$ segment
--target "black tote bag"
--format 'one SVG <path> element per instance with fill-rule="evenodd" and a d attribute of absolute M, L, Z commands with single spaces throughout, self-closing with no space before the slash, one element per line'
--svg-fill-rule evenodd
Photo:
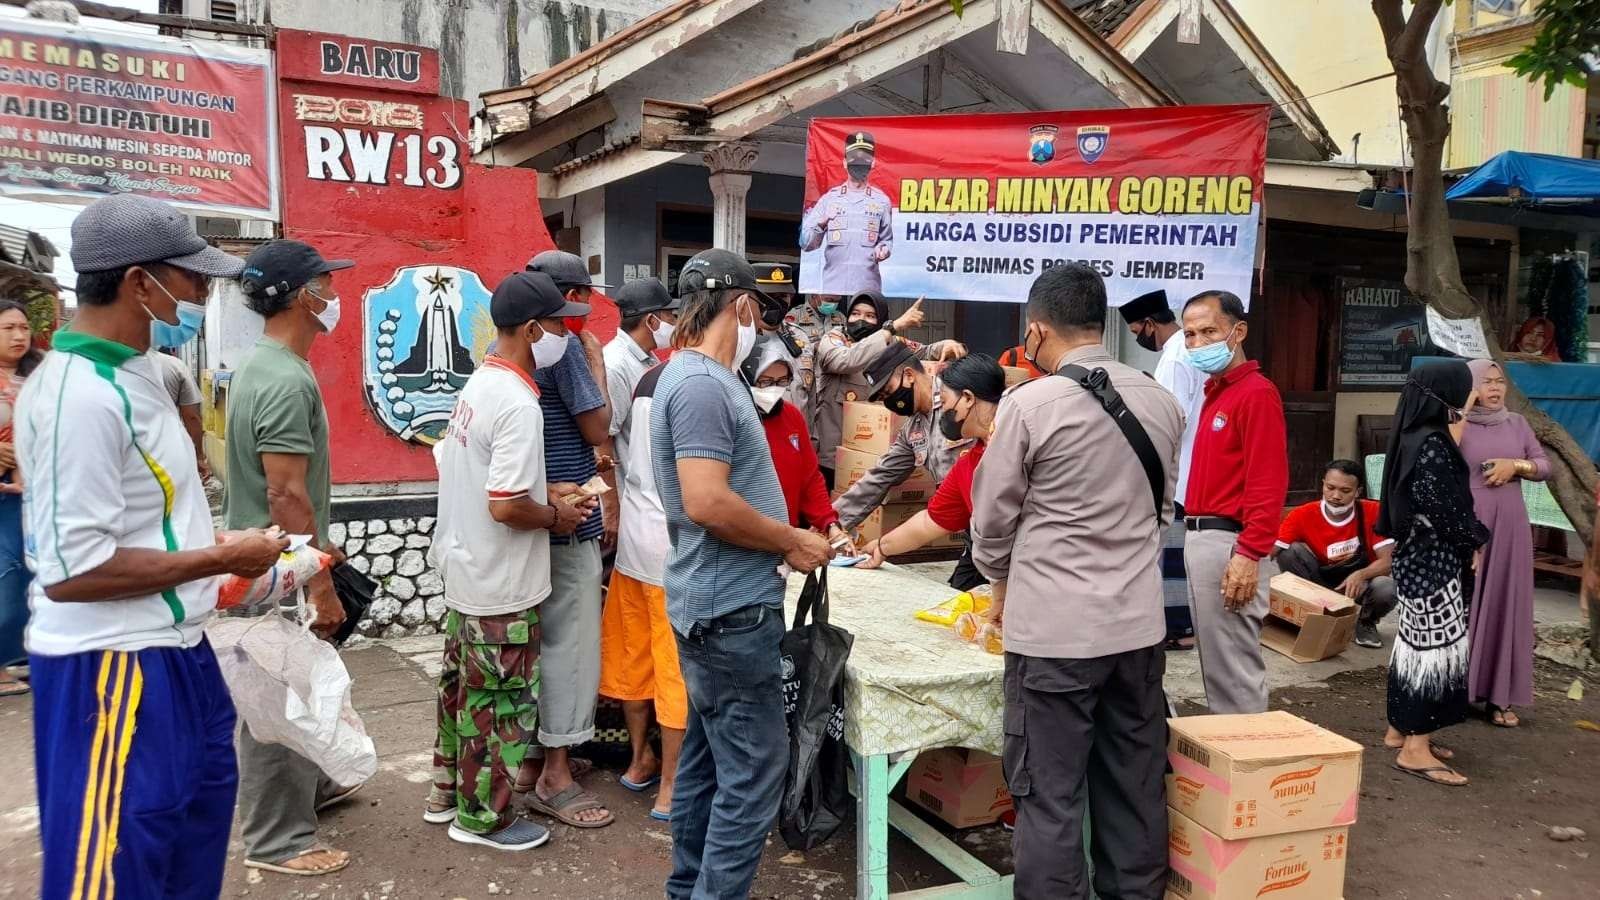
<path fill-rule="evenodd" d="M 828 624 L 827 566 L 809 575 L 798 603 L 793 626 L 782 638 L 781 655 L 785 705 L 791 751 L 779 818 L 781 836 L 792 850 L 807 850 L 827 840 L 843 821 L 852 805 L 847 782 L 849 758 L 843 736 L 845 666 L 854 638 L 849 632 Z"/>

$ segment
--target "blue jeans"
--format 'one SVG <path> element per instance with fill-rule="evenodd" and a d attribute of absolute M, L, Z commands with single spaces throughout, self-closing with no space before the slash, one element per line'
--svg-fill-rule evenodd
<path fill-rule="evenodd" d="M 0 495 L 0 667 L 25 662 L 24 635 L 30 612 L 28 597 L 28 587 L 32 577 L 24 561 L 24 537 L 21 519 L 22 499 L 16 495 Z"/>
<path fill-rule="evenodd" d="M 676 634 L 681 668 L 689 700 L 687 730 L 678 765 L 672 809 L 673 871 L 666 884 L 666 896 L 672 900 L 722 900 L 747 897 L 770 830 L 778 813 L 789 753 L 780 668 L 780 642 L 784 632 L 781 609 L 753 605 L 693 627 L 689 635 Z"/>

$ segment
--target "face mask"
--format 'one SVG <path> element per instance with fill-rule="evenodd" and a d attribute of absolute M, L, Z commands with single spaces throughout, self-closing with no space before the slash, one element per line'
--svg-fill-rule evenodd
<path fill-rule="evenodd" d="M 955 409 L 947 409 L 942 412 L 938 423 L 941 434 L 948 441 L 958 441 L 963 439 L 963 431 L 964 421 L 955 419 Z"/>
<path fill-rule="evenodd" d="M 336 295 L 331 298 L 326 298 L 308 289 L 307 291 L 312 296 L 322 301 L 326 304 L 323 310 L 314 314 L 326 333 L 330 333 L 334 330 L 340 320 L 340 298 Z"/>
<path fill-rule="evenodd" d="M 539 339 L 531 343 L 531 347 L 536 367 L 542 369 L 553 367 L 562 359 L 568 347 L 567 337 L 541 328 L 542 333 Z"/>
<path fill-rule="evenodd" d="M 580 334 L 584 331 L 586 324 L 586 317 L 579 317 L 575 316 L 565 318 L 562 320 L 569 332 L 576 334 Z"/>
<path fill-rule="evenodd" d="M 847 163 L 846 168 L 850 178 L 854 181 L 858 182 L 862 182 L 866 180 L 870 173 L 872 168 L 872 162 L 868 161 L 855 161 Z"/>
<path fill-rule="evenodd" d="M 862 319 L 847 323 L 844 329 L 845 336 L 853 343 L 860 341 L 879 330 L 880 326 L 877 323 Z"/>
<path fill-rule="evenodd" d="M 1038 369 L 1042 369 L 1037 360 L 1038 353 L 1042 349 L 1043 341 L 1042 336 L 1038 345 L 1031 352 L 1028 348 L 1028 335 L 1024 335 L 1023 354 L 1024 358 L 1029 364 Z"/>
<path fill-rule="evenodd" d="M 901 387 L 885 395 L 882 400 L 883 405 L 892 412 L 901 416 L 911 416 L 915 410 L 915 381 L 909 381 Z"/>
<path fill-rule="evenodd" d="M 764 415 L 772 413 L 781 401 L 786 389 L 779 386 L 771 386 L 767 387 L 755 387 L 751 388 L 752 397 L 758 410 Z"/>
<path fill-rule="evenodd" d="M 1137 344 L 1144 349 L 1151 352 L 1157 352 L 1159 348 L 1154 332 L 1141 330 L 1135 337 Z"/>
<path fill-rule="evenodd" d="M 823 318 L 827 319 L 832 317 L 837 313 L 839 306 L 838 301 L 832 301 L 818 304 L 817 311 Z"/>
<path fill-rule="evenodd" d="M 1189 351 L 1190 361 L 1195 368 L 1207 374 L 1217 374 L 1227 369 L 1234 356 L 1234 349 L 1228 342 L 1234 329 L 1230 329 L 1229 335 L 1220 340 Z"/>
<path fill-rule="evenodd" d="M 179 322 L 175 324 L 169 323 L 159 318 L 145 306 L 145 310 L 151 319 L 151 344 L 156 347 L 174 349 L 182 346 L 194 339 L 204 320 L 205 308 L 202 304 L 175 298 L 153 275 L 149 279 L 176 303 Z"/>
<path fill-rule="evenodd" d="M 738 312 L 736 308 L 737 339 L 734 363 L 736 367 L 747 358 L 754 348 L 758 338 L 758 333 L 753 312 L 750 324 L 739 323 L 737 319 Z"/>
<path fill-rule="evenodd" d="M 673 323 L 658 319 L 658 325 L 650 331 L 657 348 L 665 348 L 670 347 L 675 328 Z"/>
<path fill-rule="evenodd" d="M 1350 514 L 1354 505 L 1338 506 L 1334 505 L 1328 501 L 1324 500 L 1323 502 L 1325 514 L 1330 519 L 1341 520 Z"/>

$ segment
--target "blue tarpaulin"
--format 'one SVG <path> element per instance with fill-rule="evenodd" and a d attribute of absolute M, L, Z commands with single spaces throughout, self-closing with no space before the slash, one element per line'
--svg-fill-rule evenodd
<path fill-rule="evenodd" d="M 1600 217 L 1600 160 L 1575 158 L 1544 154 L 1506 151 L 1492 158 L 1464 177 L 1449 189 L 1446 195 L 1448 201 L 1479 200 L 1500 200 L 1550 213 Z"/>
<path fill-rule="evenodd" d="M 1593 460 L 1600 464 L 1600 365 L 1569 363 L 1547 363 L 1507 361 L 1505 367 L 1510 378 L 1528 397 L 1530 402 L 1564 427 Z"/>

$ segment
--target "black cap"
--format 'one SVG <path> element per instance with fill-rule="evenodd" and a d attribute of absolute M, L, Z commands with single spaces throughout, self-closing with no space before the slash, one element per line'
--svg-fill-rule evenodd
<path fill-rule="evenodd" d="M 565 291 L 580 287 L 589 287 L 595 289 L 605 289 L 609 286 L 597 282 L 589 272 L 587 267 L 578 255 L 559 250 L 548 250 L 535 255 L 526 265 L 526 270 L 532 272 L 542 272 L 550 276 L 558 287 Z"/>
<path fill-rule="evenodd" d="M 852 151 L 862 150 L 875 155 L 875 141 L 871 133 L 863 131 L 856 131 L 846 136 L 844 148 L 847 155 Z"/>
<path fill-rule="evenodd" d="M 863 375 L 868 387 L 868 398 L 875 401 L 896 372 L 908 366 L 918 365 L 916 355 L 904 342 L 894 341 L 891 346 L 868 366 Z"/>
<path fill-rule="evenodd" d="M 614 301 L 618 307 L 621 317 L 625 319 L 665 310 L 675 311 L 681 302 L 671 296 L 663 283 L 654 277 L 636 280 L 623 285 L 614 297 Z"/>
<path fill-rule="evenodd" d="M 326 260 L 310 245 L 295 240 L 274 240 L 258 247 L 246 258 L 244 268 L 239 278 L 242 289 L 249 296 L 259 298 L 279 298 L 297 290 L 321 274 L 351 268 L 356 264 L 350 260 Z"/>
<path fill-rule="evenodd" d="M 774 262 L 753 262 L 752 267 L 757 271 L 757 280 L 769 294 L 774 295 L 794 293 L 795 289 L 793 267 L 790 263 Z"/>
<path fill-rule="evenodd" d="M 590 305 L 568 302 L 552 278 L 545 273 L 524 271 L 512 274 L 503 280 L 490 297 L 490 312 L 493 323 L 499 328 L 511 328 L 535 319 L 558 318 L 584 316 L 590 312 Z"/>
<path fill-rule="evenodd" d="M 1126 324 L 1132 324 L 1141 320 L 1157 316 L 1164 312 L 1171 313 L 1165 291 L 1159 289 L 1141 295 L 1125 303 L 1118 309 Z"/>
<path fill-rule="evenodd" d="M 755 294 L 765 304 L 775 303 L 758 279 L 754 267 L 740 255 L 724 249 L 710 249 L 698 253 L 683 266 L 678 279 L 679 296 L 703 290 L 746 289 Z"/>
<path fill-rule="evenodd" d="M 874 291 L 863 291 L 851 297 L 848 302 L 841 306 L 841 310 L 847 318 L 854 307 L 863 303 L 867 303 L 873 306 L 879 325 L 886 325 L 890 320 L 889 310 L 886 299 L 881 293 Z"/>

